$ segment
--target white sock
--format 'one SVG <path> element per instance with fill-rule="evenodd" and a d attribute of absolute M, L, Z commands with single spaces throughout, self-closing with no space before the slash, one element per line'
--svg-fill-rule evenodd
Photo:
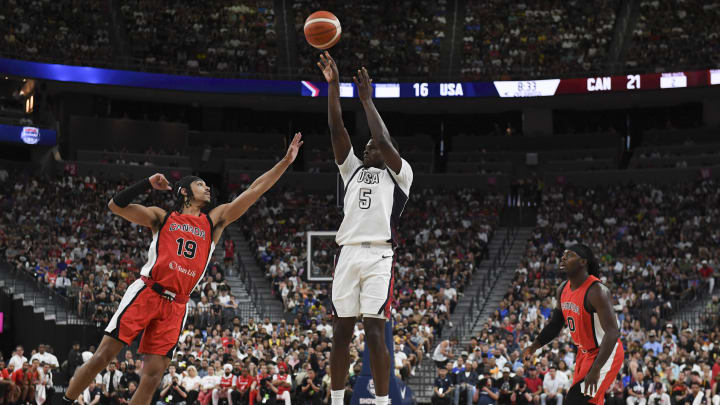
<path fill-rule="evenodd" d="M 378 405 L 388 405 L 389 400 L 389 396 L 387 395 L 383 396 L 376 396 L 376 399 L 375 404 Z"/>
<path fill-rule="evenodd" d="M 340 390 L 331 390 L 331 405 L 344 405 L 344 401 L 345 391 L 344 389 Z"/>

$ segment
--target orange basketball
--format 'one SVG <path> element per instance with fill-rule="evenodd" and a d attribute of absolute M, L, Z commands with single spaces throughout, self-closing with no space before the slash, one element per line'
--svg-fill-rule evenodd
<path fill-rule="evenodd" d="M 327 11 L 318 11 L 311 14 L 306 20 L 304 26 L 304 32 L 307 42 L 312 46 L 318 49 L 324 50 L 332 47 L 339 41 L 341 34 L 341 26 L 339 21 L 335 15 Z"/>

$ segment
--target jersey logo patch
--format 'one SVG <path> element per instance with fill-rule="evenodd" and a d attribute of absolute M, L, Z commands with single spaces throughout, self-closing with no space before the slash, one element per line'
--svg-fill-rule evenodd
<path fill-rule="evenodd" d="M 564 302 L 561 304 L 562 310 L 566 310 L 571 311 L 576 313 L 580 313 L 579 308 L 577 305 L 571 302 Z"/>
<path fill-rule="evenodd" d="M 170 223 L 169 228 L 170 231 L 179 231 L 188 232 L 205 240 L 205 231 L 200 228 L 191 225 L 185 224 Z"/>
<path fill-rule="evenodd" d="M 379 173 L 374 173 L 364 170 L 362 170 L 359 175 L 357 181 L 358 183 L 375 184 L 379 184 Z"/>

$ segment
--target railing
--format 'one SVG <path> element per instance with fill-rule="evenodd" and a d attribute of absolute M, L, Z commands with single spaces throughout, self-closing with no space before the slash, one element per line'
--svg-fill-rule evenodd
<path fill-rule="evenodd" d="M 253 303 L 261 320 L 265 318 L 267 310 L 267 306 L 264 298 L 259 292 L 253 281 L 249 271 L 243 262 L 239 252 L 236 255 L 236 259 L 239 264 L 239 268 L 238 275 L 245 286 L 247 294 L 248 294 L 251 300 L 251 306 Z"/>
<path fill-rule="evenodd" d="M 458 325 L 454 325 L 451 335 L 460 341 L 471 333 L 478 321 L 478 317 L 484 309 L 486 305 L 488 297 L 499 277 L 500 273 L 509 253 L 514 237 L 517 232 L 517 228 L 511 227 L 508 228 L 488 270 L 483 275 L 482 279 L 473 292 L 467 292 L 472 295 L 469 309 L 464 313 Z"/>
<path fill-rule="evenodd" d="M 56 321 L 65 321 L 69 324 L 86 324 L 91 323 L 92 312 L 90 306 L 83 306 L 80 314 L 78 311 L 78 303 L 76 298 L 63 295 L 26 271 L 20 270 L 8 263 L 3 263 L 0 271 L 3 275 L 4 287 L 12 292 L 12 294 L 22 294 L 25 300 L 31 301 L 34 307 L 40 307 L 39 299 L 44 298 L 48 300 L 48 305 L 42 305 L 45 309 L 44 313 L 55 317 Z"/>
<path fill-rule="evenodd" d="M 694 316 L 704 316 L 711 320 L 713 319 L 706 308 L 698 309 L 693 309 L 692 305 L 704 305 L 709 295 L 709 287 L 707 283 L 700 282 L 696 287 L 689 289 L 681 299 L 664 299 L 662 303 L 641 303 L 633 307 L 630 312 L 635 319 L 639 319 L 642 326 L 648 328 L 652 326 L 651 321 L 652 316 L 655 316 L 658 322 L 663 322 L 674 318 L 689 321 L 687 322 L 697 324 L 699 320 Z"/>

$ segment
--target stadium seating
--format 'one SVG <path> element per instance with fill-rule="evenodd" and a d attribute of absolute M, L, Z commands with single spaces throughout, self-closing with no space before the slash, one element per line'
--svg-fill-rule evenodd
<path fill-rule="evenodd" d="M 239 2 L 216 0 L 200 2 L 179 2 L 123 0 L 120 8 L 133 58 L 147 70 L 173 71 L 182 74 L 212 74 L 219 77 L 225 74 L 268 74 L 277 72 L 276 20 L 272 0 L 254 0 Z"/>
<path fill-rule="evenodd" d="M 640 14 L 633 31 L 632 40 L 625 63 L 628 70 L 648 72 L 648 71 L 667 72 L 705 68 L 717 66 L 719 59 L 720 43 L 719 36 L 714 27 L 720 24 L 720 7 L 717 3 L 698 0 L 683 1 L 679 0 L 664 1 L 642 0 L 640 4 Z M 692 48 L 692 52 L 686 51 Z"/>
<path fill-rule="evenodd" d="M 0 49 L 4 57 L 13 57 L 21 59 L 61 62 L 67 64 L 80 65 L 107 66 L 112 64 L 112 52 L 110 26 L 107 17 L 108 3 L 98 0 L 83 1 L 75 0 L 49 1 L 51 2 L 39 1 L 35 2 L 4 0 L 0 2 L 0 37 L 4 38 Z"/>
<path fill-rule="evenodd" d="M 592 70 L 601 69 L 609 51 L 616 14 L 620 1 L 611 0 L 589 3 L 577 1 L 566 2 L 535 1 L 518 3 L 495 0 L 483 2 L 469 2 L 464 23 L 462 77 L 469 80 L 512 78 L 532 78 L 578 74 Z"/>

